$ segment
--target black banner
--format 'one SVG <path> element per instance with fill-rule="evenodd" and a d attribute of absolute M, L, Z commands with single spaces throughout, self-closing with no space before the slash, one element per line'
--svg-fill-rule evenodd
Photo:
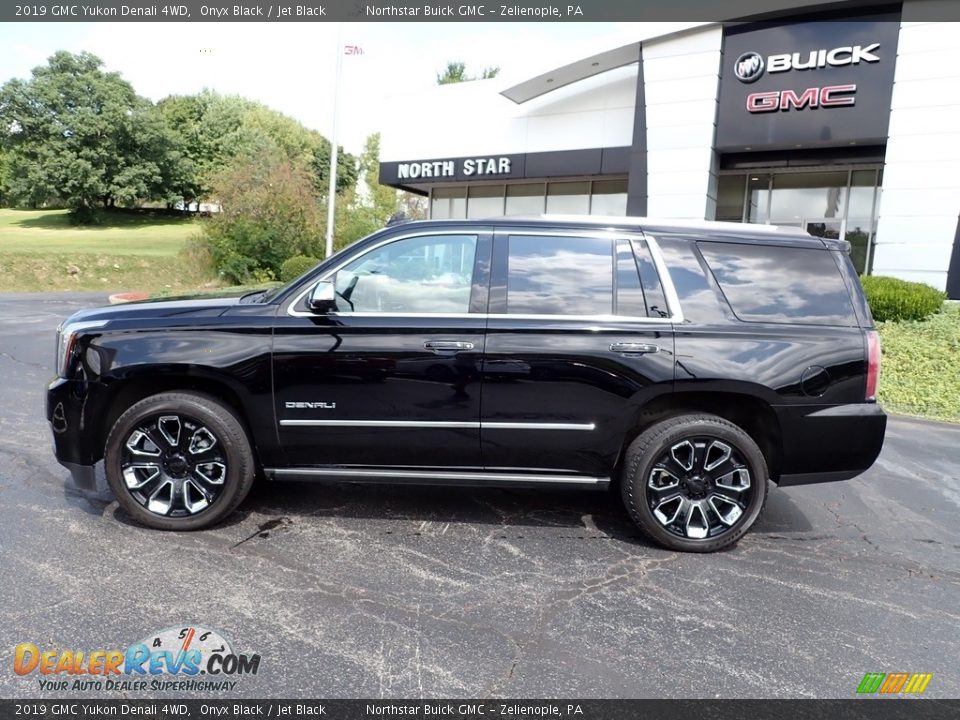
<path fill-rule="evenodd" d="M 169 2 L 142 0 L 87 0 L 83 2 L 37 0 L 23 3 L 3 3 L 0 7 L 0 22 L 89 22 L 93 21 L 132 22 L 393 22 L 401 21 L 536 22 L 653 21 L 727 21 L 785 12 L 796 14 L 861 4 L 831 0 L 683 0 L 670 1 L 654 0 L 512 0 L 505 2 L 464 2 L 358 0 L 233 0 L 220 4 L 212 0 L 173 0 Z M 913 0 L 915 19 L 937 21 L 960 20 L 960 4 L 949 0 Z"/>
<path fill-rule="evenodd" d="M 935 720 L 960 717 L 960 700 L 935 700 L 918 698 L 908 700 L 886 699 L 828 700 L 428 700 L 318 700 L 314 699 L 268 700 L 42 700 L 0 700 L 0 718 L 58 718 L 71 720 L 110 717 L 166 719 L 185 718 L 244 718 L 251 720 L 294 718 L 321 718 L 333 720 L 369 720 L 386 718 L 472 720 L 491 718 L 514 720 L 687 720 L 704 716 L 713 720 L 821 720 Z"/>

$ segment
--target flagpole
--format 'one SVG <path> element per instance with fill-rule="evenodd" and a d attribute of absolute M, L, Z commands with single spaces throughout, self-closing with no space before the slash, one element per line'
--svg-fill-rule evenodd
<path fill-rule="evenodd" d="M 328 200 L 325 257 L 329 258 L 333 253 L 333 241 L 338 161 L 338 152 L 337 141 L 341 78 L 343 53 L 341 31 L 341 24 L 338 22 L 336 41 L 336 68 L 333 110 L 333 127 L 331 141 L 330 164 L 330 179 L 328 193 Z"/>

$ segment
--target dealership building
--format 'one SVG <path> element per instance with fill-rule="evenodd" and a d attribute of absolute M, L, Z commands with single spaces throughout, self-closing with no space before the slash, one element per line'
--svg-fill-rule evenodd
<path fill-rule="evenodd" d="M 644 37 L 511 85 L 499 79 L 439 86 L 422 94 L 395 99 L 382 137 L 380 182 L 428 196 L 432 218 L 471 218 L 548 213 L 646 216 L 775 224 L 804 228 L 813 235 L 849 240 L 854 263 L 860 271 L 924 282 L 960 296 L 960 64 L 955 60 L 960 24 L 925 21 L 931 0 L 910 0 L 898 5 L 859 6 L 855 12 L 810 15 L 810 4 L 798 1 L 791 12 L 765 17 L 762 22 L 703 23 L 669 35 Z"/>

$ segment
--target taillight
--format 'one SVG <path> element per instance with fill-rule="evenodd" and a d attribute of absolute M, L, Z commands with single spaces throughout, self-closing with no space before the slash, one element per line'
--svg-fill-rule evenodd
<path fill-rule="evenodd" d="M 875 330 L 867 331 L 867 346 L 868 356 L 867 361 L 868 365 L 867 369 L 866 388 L 865 397 L 866 401 L 875 401 L 878 388 L 880 369 L 880 356 L 881 352 L 879 335 Z"/>

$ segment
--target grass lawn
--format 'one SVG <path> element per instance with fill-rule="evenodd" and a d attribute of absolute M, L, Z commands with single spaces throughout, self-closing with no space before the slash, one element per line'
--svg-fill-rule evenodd
<path fill-rule="evenodd" d="M 885 408 L 895 412 L 960 423 L 960 303 L 947 302 L 942 312 L 925 321 L 919 322 L 877 323 L 881 338 L 882 356 L 879 400 Z"/>
<path fill-rule="evenodd" d="M 149 292 L 188 291 L 208 285 L 212 280 L 207 271 L 182 253 L 187 239 L 199 232 L 199 222 L 193 219 L 135 213 L 104 213 L 100 225 L 81 227 L 70 225 L 65 210 L 20 210 L 0 209 L 0 292 L 25 291 L 100 290 L 111 292 L 126 290 L 141 290 Z"/>
<path fill-rule="evenodd" d="M 20 210 L 0 209 L 0 254 L 17 253 L 85 253 L 163 257 L 175 257 L 188 238 L 198 232 L 198 224 L 194 219 L 129 213 L 104 214 L 102 224 L 84 227 L 70 225 L 66 210 Z"/>

